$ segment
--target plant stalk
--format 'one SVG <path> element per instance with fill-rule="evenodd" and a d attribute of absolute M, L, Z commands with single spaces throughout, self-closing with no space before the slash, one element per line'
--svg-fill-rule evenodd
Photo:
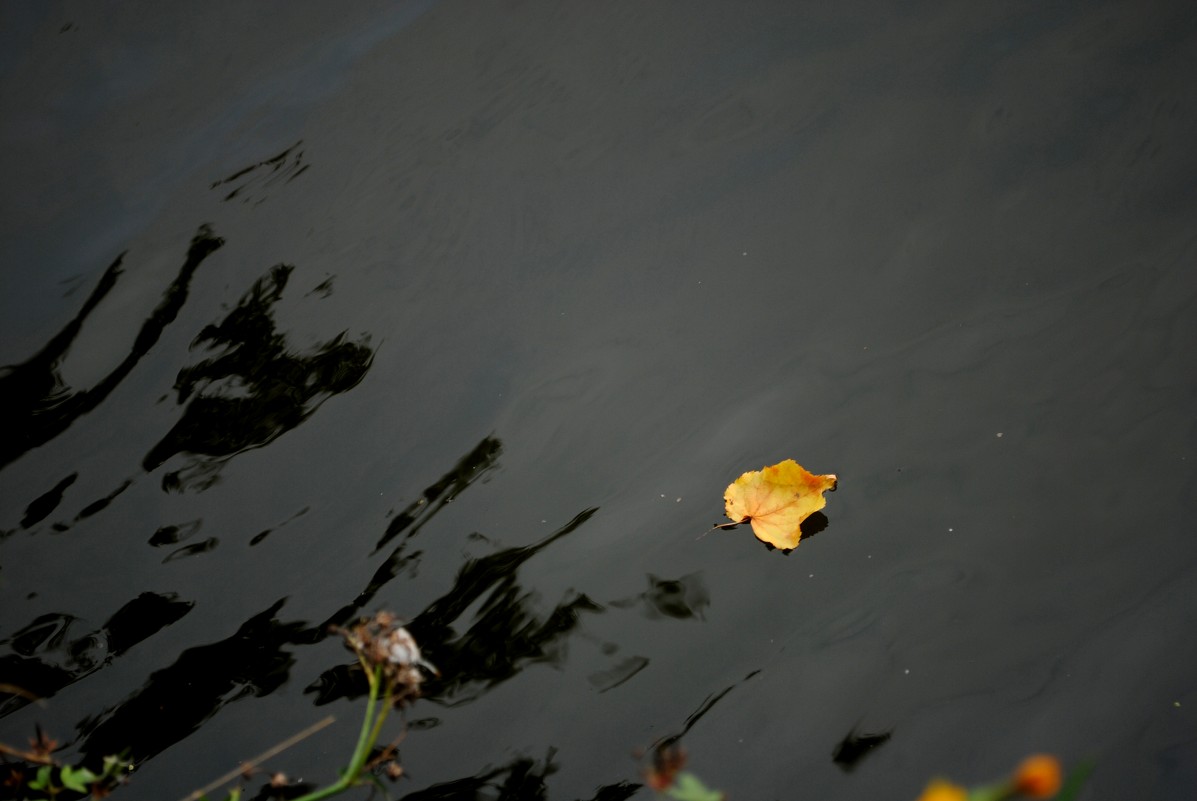
<path fill-rule="evenodd" d="M 377 666 L 368 672 L 370 689 L 366 712 L 363 720 L 356 747 L 349 765 L 338 781 L 326 787 L 300 797 L 292 801 L 318 801 L 340 793 L 356 784 L 381 729 L 381 724 L 389 711 L 390 693 L 389 686 L 384 698 L 385 706 L 376 714 L 376 708 L 379 701 L 379 689 L 382 677 L 382 666 Z"/>

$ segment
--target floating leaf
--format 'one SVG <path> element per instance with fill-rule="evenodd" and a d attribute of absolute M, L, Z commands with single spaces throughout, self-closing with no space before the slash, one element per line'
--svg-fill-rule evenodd
<path fill-rule="evenodd" d="M 756 471 L 746 472 L 727 488 L 725 495 L 726 515 L 737 523 L 749 522 L 757 538 L 781 549 L 791 549 L 797 546 L 801 537 L 801 523 L 809 516 L 824 507 L 826 502 L 823 493 L 836 488 L 837 479 L 834 474 L 814 475 L 790 459 Z"/>

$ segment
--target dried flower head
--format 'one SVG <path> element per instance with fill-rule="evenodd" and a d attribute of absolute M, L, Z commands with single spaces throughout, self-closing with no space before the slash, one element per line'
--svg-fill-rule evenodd
<path fill-rule="evenodd" d="M 4 765 L 0 771 L 7 771 L 7 773 L 0 772 L 0 775 L 4 775 L 3 781 L 0 781 L 0 787 L 11 788 L 17 788 L 23 786 L 25 782 L 25 773 L 18 765 Z"/>
<path fill-rule="evenodd" d="M 670 741 L 655 748 L 651 755 L 651 762 L 644 772 L 646 783 L 653 789 L 660 793 L 665 791 L 673 785 L 679 772 L 685 767 L 687 758 L 685 750 L 675 741 Z"/>
<path fill-rule="evenodd" d="M 437 669 L 423 657 L 414 638 L 399 622 L 393 614 L 384 611 L 377 613 L 374 617 L 361 620 L 350 629 L 337 629 L 345 639 L 347 646 L 357 654 L 367 669 L 372 671 L 381 668 L 383 678 L 390 690 L 394 702 L 397 706 L 419 696 L 421 685 L 424 679 L 421 668 L 439 676 Z"/>
<path fill-rule="evenodd" d="M 52 764 L 52 753 L 59 747 L 59 741 L 49 736 L 39 726 L 35 726 L 36 736 L 30 739 L 30 751 L 31 761 L 43 764 Z"/>

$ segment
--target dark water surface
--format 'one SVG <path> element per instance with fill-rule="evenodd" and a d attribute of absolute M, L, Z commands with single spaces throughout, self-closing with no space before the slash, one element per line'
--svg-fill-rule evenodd
<path fill-rule="evenodd" d="M 70 760 L 131 748 L 139 763 L 129 797 L 175 799 L 331 712 L 338 722 L 270 763 L 292 776 L 327 783 L 349 755 L 362 702 L 345 651 L 326 626 L 386 607 L 402 616 L 444 674 L 414 708 L 402 753 L 408 798 L 646 799 L 632 751 L 681 732 L 694 770 L 735 799 L 910 799 L 935 772 L 973 781 L 998 776 L 1032 750 L 1097 761 L 1090 797 L 1188 799 L 1197 783 L 1197 430 L 1197 11 L 1191 3 L 818 4 L 405 2 L 363 4 L 5 5 L 0 13 L 0 420 L 0 681 L 45 696 L 43 705 L 0 693 L 0 741 L 21 745 L 38 723 L 66 743 Z M 821 531 L 788 555 L 767 549 L 744 529 L 698 537 L 722 516 L 722 489 L 741 472 L 788 458 L 842 478 Z M 893 734 L 849 771 L 831 757 L 851 731 Z"/>

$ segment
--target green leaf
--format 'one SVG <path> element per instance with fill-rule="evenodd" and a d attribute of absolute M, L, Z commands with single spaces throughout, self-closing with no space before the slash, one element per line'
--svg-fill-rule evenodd
<path fill-rule="evenodd" d="M 1065 781 L 1060 793 L 1056 797 L 1055 801 L 1072 801 L 1080 791 L 1088 777 L 1094 768 L 1094 763 L 1090 762 L 1085 762 L 1080 765 L 1071 772 Z"/>
<path fill-rule="evenodd" d="M 51 779 L 53 767 L 49 765 L 45 765 L 38 769 L 35 779 L 29 783 L 29 788 L 37 790 L 48 790 L 51 786 Z"/>
<path fill-rule="evenodd" d="M 74 768 L 70 766 L 63 766 L 60 772 L 60 780 L 65 787 L 76 792 L 83 793 L 89 792 L 89 787 L 97 778 L 96 774 L 86 768 Z"/>
<path fill-rule="evenodd" d="M 968 791 L 968 801 L 1001 801 L 1011 797 L 1011 794 L 1008 783 L 1004 783 L 993 784 L 977 787 Z"/>
<path fill-rule="evenodd" d="M 114 777 L 123 772 L 132 768 L 132 764 L 128 762 L 125 756 L 125 752 L 121 754 L 105 756 L 103 759 L 103 769 L 101 775 L 104 778 Z"/>
<path fill-rule="evenodd" d="M 723 801 L 724 797 L 723 793 L 706 787 L 696 776 L 687 772 L 679 772 L 676 777 L 674 784 L 665 793 L 678 801 Z"/>

